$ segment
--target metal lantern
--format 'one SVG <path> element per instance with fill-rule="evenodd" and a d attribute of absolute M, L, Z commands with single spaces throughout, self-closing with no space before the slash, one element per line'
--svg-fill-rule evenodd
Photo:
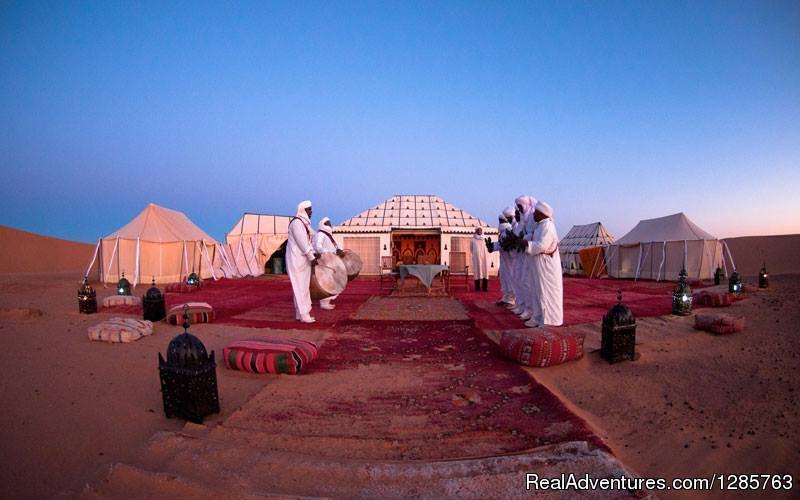
<path fill-rule="evenodd" d="M 682 316 L 686 316 L 692 313 L 692 292 L 690 287 L 687 282 L 687 274 L 684 268 L 680 272 L 678 285 L 673 293 L 672 306 L 672 314 Z"/>
<path fill-rule="evenodd" d="M 759 273 L 759 288 L 768 288 L 769 284 L 768 279 L 768 274 L 764 263 Z"/>
<path fill-rule="evenodd" d="M 121 276 L 118 282 L 117 287 L 117 295 L 126 296 L 131 295 L 131 285 L 129 281 L 125 277 L 124 271 Z"/>
<path fill-rule="evenodd" d="M 740 294 L 743 290 L 743 286 L 738 272 L 734 270 L 730 277 L 729 282 L 729 293 Z"/>
<path fill-rule="evenodd" d="M 98 308 L 96 297 L 96 291 L 90 286 L 87 275 L 85 276 L 82 285 L 77 291 L 78 299 L 79 313 L 88 314 L 96 313 Z"/>
<path fill-rule="evenodd" d="M 621 288 L 618 292 L 618 303 L 611 308 L 603 317 L 602 326 L 601 349 L 601 357 L 610 363 L 614 363 L 627 359 L 633 361 L 635 356 L 635 343 L 636 321 L 630 309 L 622 303 Z"/>
<path fill-rule="evenodd" d="M 153 278 L 151 287 L 145 294 L 142 301 L 143 305 L 143 319 L 155 322 L 163 320 L 166 316 L 165 298 L 161 291 L 156 286 L 155 280 Z"/>
<path fill-rule="evenodd" d="M 165 415 L 169 418 L 175 416 L 200 424 L 205 416 L 220 412 L 216 373 L 216 366 L 213 350 L 209 356 L 204 346 L 198 338 L 188 332 L 189 324 L 186 306 L 184 314 L 184 332 L 173 339 L 168 346 L 166 362 L 159 351 L 158 354 L 161 386 Z"/>
<path fill-rule="evenodd" d="M 191 274 L 189 274 L 186 281 L 187 285 L 191 286 L 195 286 L 199 285 L 200 281 L 200 279 L 198 275 L 193 271 Z"/>
<path fill-rule="evenodd" d="M 718 266 L 715 271 L 714 276 L 714 284 L 716 285 L 720 285 L 725 276 L 725 274 L 721 267 Z"/>

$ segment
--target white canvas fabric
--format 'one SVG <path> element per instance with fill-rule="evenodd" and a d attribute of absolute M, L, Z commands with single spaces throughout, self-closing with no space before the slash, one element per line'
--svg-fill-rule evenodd
<path fill-rule="evenodd" d="M 601 222 L 596 222 L 591 224 L 579 225 L 574 225 L 564 237 L 559 241 L 559 250 L 563 272 L 572 275 L 578 274 L 579 275 L 584 274 L 579 253 L 581 249 L 599 246 L 606 246 L 615 242 L 614 236 L 603 226 Z"/>
<path fill-rule="evenodd" d="M 98 240 L 96 254 L 86 274 L 90 274 L 97 263 L 100 281 L 107 283 L 116 283 L 123 272 L 135 287 L 139 283 L 150 283 L 153 278 L 158 284 L 180 282 L 194 270 L 202 279 L 222 277 L 222 258 L 219 244 L 181 212 L 165 208 L 151 203 L 125 226 Z"/>
<path fill-rule="evenodd" d="M 669 216 L 641 221 L 628 233 L 607 248 L 606 255 L 606 263 L 609 275 L 618 278 L 655 279 L 677 280 L 681 269 L 685 267 L 688 277 L 694 279 L 711 279 L 717 266 L 726 267 L 723 252 L 723 245 L 717 238 L 695 224 L 684 213 L 678 213 Z"/>
<path fill-rule="evenodd" d="M 230 266 L 235 277 L 258 276 L 264 273 L 266 263 L 275 251 L 279 250 L 288 238 L 288 226 L 291 216 L 251 213 L 245 213 L 226 235 L 225 251 L 230 261 Z"/>

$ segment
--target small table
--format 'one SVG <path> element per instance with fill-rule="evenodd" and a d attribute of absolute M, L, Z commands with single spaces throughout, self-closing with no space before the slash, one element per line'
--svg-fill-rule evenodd
<path fill-rule="evenodd" d="M 400 281 L 397 288 L 401 288 L 404 280 L 406 276 L 411 275 L 417 277 L 422 284 L 430 291 L 433 280 L 437 275 L 449 269 L 449 267 L 445 265 L 427 265 L 419 264 L 411 265 L 401 264 L 399 267 L 399 273 Z"/>

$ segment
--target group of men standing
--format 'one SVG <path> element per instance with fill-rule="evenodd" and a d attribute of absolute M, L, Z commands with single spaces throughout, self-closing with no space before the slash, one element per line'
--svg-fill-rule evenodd
<path fill-rule="evenodd" d="M 552 219 L 553 211 L 550 206 L 525 194 L 515 199 L 515 207 L 507 207 L 499 217 L 498 241 L 493 243 L 489 237 L 483 242 L 480 227 L 476 230 L 471 246 L 475 284 L 475 290 L 487 291 L 488 277 L 486 266 L 486 252 L 500 251 L 500 279 L 503 296 L 498 304 L 506 306 L 523 320 L 528 328 L 545 325 L 560 326 L 563 322 L 563 293 L 562 274 L 556 229 Z M 342 253 L 331 233 L 332 227 L 329 218 L 325 217 L 320 221 L 317 234 L 311 228 L 312 205 L 309 200 L 298 204 L 296 214 L 289 223 L 286 253 L 286 264 L 293 291 L 296 320 L 306 323 L 316 322 L 310 313 L 312 306 L 309 287 L 313 267 L 323 252 Z M 331 303 L 336 297 L 320 300 L 321 309 L 332 309 L 336 306 Z"/>
<path fill-rule="evenodd" d="M 499 217 L 498 242 L 492 242 L 490 238 L 486 239 L 487 251 L 500 251 L 500 279 L 503 296 L 499 304 L 507 307 L 525 321 L 525 326 L 534 327 L 545 325 L 559 326 L 563 324 L 563 288 L 561 262 L 558 247 L 558 237 L 552 217 L 554 212 L 549 205 L 528 195 L 521 195 L 515 201 L 515 206 L 506 208 Z"/>
<path fill-rule="evenodd" d="M 296 320 L 306 323 L 312 323 L 316 321 L 311 315 L 312 303 L 310 292 L 310 284 L 312 269 L 316 264 L 322 253 L 328 252 L 335 253 L 341 256 L 343 252 L 335 241 L 332 235 L 332 226 L 328 217 L 323 218 L 318 225 L 318 231 L 316 235 L 311 228 L 310 218 L 312 214 L 312 202 L 307 200 L 298 204 L 296 214 L 289 223 L 286 251 L 286 265 L 293 292 Z M 320 300 L 320 308 L 325 309 L 334 309 L 335 305 L 330 302 L 338 297 L 334 296 Z"/>

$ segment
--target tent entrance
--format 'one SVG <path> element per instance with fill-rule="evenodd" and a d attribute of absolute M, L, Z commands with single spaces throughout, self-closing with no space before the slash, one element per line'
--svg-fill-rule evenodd
<path fill-rule="evenodd" d="M 441 235 L 439 230 L 397 230 L 391 232 L 392 248 L 392 252 L 395 262 L 407 264 L 412 264 L 424 262 L 430 264 L 441 264 Z"/>

